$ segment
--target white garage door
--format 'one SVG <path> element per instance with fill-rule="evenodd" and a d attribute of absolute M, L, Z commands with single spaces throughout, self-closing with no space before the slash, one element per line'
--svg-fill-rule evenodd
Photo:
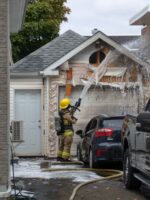
<path fill-rule="evenodd" d="M 84 128 L 86 123 L 94 116 L 102 114 L 107 114 L 111 115 L 118 114 L 122 114 L 126 112 L 135 113 L 137 112 L 137 108 L 138 100 L 137 95 L 135 91 L 131 91 L 126 94 L 126 96 L 119 91 L 121 90 L 113 89 L 109 88 L 103 89 L 100 87 L 92 87 L 88 90 L 87 94 L 84 97 L 81 103 L 81 112 L 76 111 L 76 116 L 78 119 L 77 125 L 74 126 L 75 130 Z M 78 87 L 73 88 L 72 94 L 70 98 L 71 98 L 72 103 L 74 104 L 79 97 L 82 91 L 83 87 L 78 86 Z M 78 141 L 79 137 L 75 135 L 74 138 L 74 144 L 72 148 L 72 153 L 74 154 L 76 150 L 76 145 Z M 65 97 L 65 87 L 60 87 L 60 99 Z"/>
<path fill-rule="evenodd" d="M 21 144 L 17 146 L 16 151 L 17 155 L 28 156 L 34 156 L 41 155 L 41 94 L 40 90 L 16 90 L 15 95 L 15 120 L 22 120 L 23 122 L 23 141 Z"/>

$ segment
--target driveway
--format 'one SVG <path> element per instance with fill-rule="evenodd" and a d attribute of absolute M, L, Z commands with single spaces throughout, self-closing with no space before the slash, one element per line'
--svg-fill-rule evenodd
<path fill-rule="evenodd" d="M 40 169 L 41 160 L 21 160 L 18 165 L 15 165 L 15 176 L 21 181 L 24 188 L 26 190 L 34 192 L 37 200 L 68 200 L 71 195 L 74 188 L 80 183 L 95 179 L 100 178 L 100 176 L 93 172 L 85 171 L 71 171 L 51 172 L 47 172 L 43 173 Z M 85 186 L 78 191 L 75 200 L 133 200 L 145 200 L 150 199 L 150 188 L 146 188 L 143 184 L 139 191 L 132 191 L 126 190 L 123 183 L 122 178 L 116 181 L 106 181 L 98 182 Z M 69 168 L 71 167 L 76 169 L 78 166 L 71 165 Z M 65 166 L 59 165 L 59 168 L 63 168 Z M 53 167 L 57 168 L 58 166 Z"/>
<path fill-rule="evenodd" d="M 122 180 L 117 180 L 119 181 L 107 181 L 99 182 L 85 186 L 78 191 L 75 200 L 148 200 L 150 197 L 150 189 L 147 188 L 143 186 L 141 187 L 140 191 L 132 191 L 126 190 L 122 182 Z M 46 179 L 31 179 L 27 178 L 29 179 L 19 179 L 23 181 L 26 190 L 28 190 L 34 192 L 37 200 L 68 200 L 71 195 L 73 190 L 79 183 L 75 183 L 70 179 L 63 179 L 61 178 L 45 180 Z"/>

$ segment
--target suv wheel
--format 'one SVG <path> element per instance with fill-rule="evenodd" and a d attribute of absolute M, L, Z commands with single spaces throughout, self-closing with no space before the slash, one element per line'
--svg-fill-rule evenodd
<path fill-rule="evenodd" d="M 97 163 L 93 161 L 93 154 L 92 149 L 90 149 L 89 156 L 89 167 L 92 168 L 97 168 Z"/>
<path fill-rule="evenodd" d="M 123 167 L 123 175 L 124 183 L 127 189 L 136 189 L 140 187 L 141 183 L 138 179 L 135 178 L 133 174 L 134 174 L 134 168 L 131 167 L 130 160 L 129 150 L 127 148 L 124 154 Z"/>

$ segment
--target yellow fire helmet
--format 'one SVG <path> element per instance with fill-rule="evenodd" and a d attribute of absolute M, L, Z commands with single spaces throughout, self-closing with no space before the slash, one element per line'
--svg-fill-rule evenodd
<path fill-rule="evenodd" d="M 65 98 L 61 100 L 60 101 L 60 108 L 62 109 L 66 109 L 71 103 L 71 102 L 69 98 Z"/>

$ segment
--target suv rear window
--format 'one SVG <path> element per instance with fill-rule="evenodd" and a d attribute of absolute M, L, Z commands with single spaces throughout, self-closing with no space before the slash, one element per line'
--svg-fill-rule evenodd
<path fill-rule="evenodd" d="M 103 122 L 103 126 L 102 124 L 103 128 L 107 127 L 108 128 L 120 128 L 121 129 L 123 121 L 123 119 L 105 119 Z"/>

